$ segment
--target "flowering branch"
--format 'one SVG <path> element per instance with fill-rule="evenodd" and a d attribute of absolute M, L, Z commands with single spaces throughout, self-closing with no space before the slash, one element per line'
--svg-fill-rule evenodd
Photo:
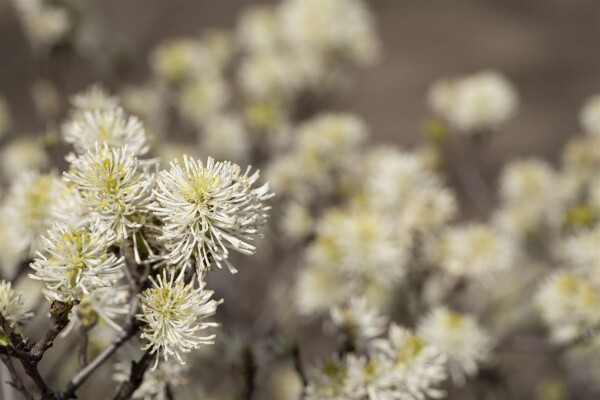
<path fill-rule="evenodd" d="M 152 349 L 148 349 L 138 362 L 133 361 L 132 364 L 129 380 L 122 382 L 112 400 L 123 400 L 130 399 L 132 395 L 142 383 L 145 373 L 149 367 L 153 358 Z"/>

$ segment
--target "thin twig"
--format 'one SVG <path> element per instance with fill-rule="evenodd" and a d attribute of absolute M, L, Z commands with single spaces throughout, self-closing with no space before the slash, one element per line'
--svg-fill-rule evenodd
<path fill-rule="evenodd" d="M 296 342 L 293 347 L 291 352 L 291 356 L 295 371 L 296 371 L 301 381 L 302 385 L 302 395 L 304 391 L 308 384 L 308 380 L 302 364 L 299 346 Z"/>
<path fill-rule="evenodd" d="M 0 357 L 4 364 L 5 369 L 2 374 L 3 386 L 8 385 L 11 387 L 8 389 L 16 389 L 22 394 L 25 399 L 29 400 L 33 400 L 34 398 L 32 394 L 28 392 L 21 378 L 17 372 L 12 361 L 11 357 L 7 356 L 2 356 Z M 6 370 L 10 375 L 11 381 L 5 380 L 4 373 Z M 6 398 L 7 396 L 6 390 L 3 390 Z M 12 394 L 14 398 L 14 391 Z"/>
<path fill-rule="evenodd" d="M 80 368 L 84 368 L 87 364 L 87 358 L 88 336 L 88 330 L 85 326 L 81 325 L 79 329 L 79 349 L 78 360 Z"/>
<path fill-rule="evenodd" d="M 142 382 L 146 371 L 149 367 L 155 355 L 151 354 L 151 347 L 144 354 L 138 362 L 132 362 L 132 365 L 129 380 L 121 383 L 118 388 L 113 400 L 123 400 L 130 399 L 134 392 L 138 389 Z"/>
<path fill-rule="evenodd" d="M 104 351 L 77 373 L 69 382 L 65 390 L 59 394 L 58 398 L 63 400 L 75 398 L 75 393 L 80 386 L 86 381 L 89 376 L 107 360 L 126 342 L 137 333 L 141 325 L 140 321 L 136 319 L 136 316 L 138 308 L 137 297 L 133 296 L 126 322 L 124 328 Z"/>

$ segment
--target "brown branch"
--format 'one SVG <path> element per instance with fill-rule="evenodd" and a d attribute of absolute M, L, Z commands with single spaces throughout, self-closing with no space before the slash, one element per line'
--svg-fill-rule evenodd
<path fill-rule="evenodd" d="M 296 342 L 293 347 L 291 352 L 291 356 L 294 368 L 300 379 L 302 384 L 302 393 L 303 393 L 308 384 L 308 380 L 302 364 L 299 346 Z"/>
<path fill-rule="evenodd" d="M 4 381 L 10 385 L 21 393 L 26 400 L 33 400 L 34 398 L 32 394 L 28 392 L 21 378 L 18 374 L 16 370 L 12 361 L 11 357 L 5 355 L 0 357 L 9 373 L 12 381 Z"/>
<path fill-rule="evenodd" d="M 58 395 L 58 399 L 65 400 L 75 398 L 75 393 L 80 386 L 88 379 L 91 374 L 107 360 L 126 342 L 138 332 L 142 324 L 136 317 L 138 310 L 138 304 L 137 297 L 133 295 L 130 308 L 124 328 L 104 351 L 77 373 L 69 382 L 65 390 Z"/>
<path fill-rule="evenodd" d="M 14 331 L 4 316 L 0 312 L 0 325 L 9 338 L 12 346 L 0 346 L 0 353 L 19 359 L 26 373 L 34 382 L 42 392 L 42 399 L 55 399 L 55 395 L 53 391 L 47 384 L 40 374 L 37 366 L 44 354 L 53 344 L 53 342 L 60 332 L 65 328 L 69 321 L 68 316 L 73 306 L 73 302 L 65 303 L 58 301 L 54 301 L 51 306 L 51 318 L 50 325 L 45 335 L 38 342 L 34 343 L 24 340 L 22 336 Z"/>
<path fill-rule="evenodd" d="M 144 354 L 138 362 L 133 361 L 132 364 L 129 380 L 122 382 L 119 386 L 113 400 L 125 400 L 130 399 L 133 394 L 139 387 L 143 381 L 145 373 L 149 367 L 152 361 L 154 356 L 151 352 L 151 347 Z"/>

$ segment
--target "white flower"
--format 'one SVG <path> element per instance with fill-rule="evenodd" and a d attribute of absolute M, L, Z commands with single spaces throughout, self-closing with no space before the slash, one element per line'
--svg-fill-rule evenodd
<path fill-rule="evenodd" d="M 425 318 L 419 322 L 418 332 L 426 341 L 434 346 L 447 357 L 447 367 L 454 384 L 462 386 L 465 382 L 465 378 L 475 375 L 478 369 L 478 364 L 489 361 L 491 354 L 492 339 L 479 325 L 475 319 L 470 316 L 451 311 L 444 307 L 439 307 L 434 310 Z"/>
<path fill-rule="evenodd" d="M 345 61 L 359 65 L 368 65 L 376 61 L 379 53 L 379 45 L 371 13 L 368 9 L 366 3 L 360 0 L 332 1 L 320 2 L 296 0 L 289 0 L 282 3 L 279 8 L 280 23 L 286 43 L 295 50 L 301 52 L 317 52 L 327 57 L 338 57 Z"/>
<path fill-rule="evenodd" d="M 584 105 L 581 111 L 580 116 L 580 121 L 584 131 L 586 134 L 594 136 L 600 136 L 600 93 L 589 98 Z"/>
<path fill-rule="evenodd" d="M 306 267 L 301 270 L 297 278 L 294 293 L 294 301 L 298 314 L 305 316 L 311 316 L 327 310 L 332 306 L 341 305 L 359 291 L 360 287 L 355 279 L 348 279 L 338 268 L 328 265 L 314 264 Z M 340 282 L 344 282 L 343 286 Z"/>
<path fill-rule="evenodd" d="M 330 317 L 336 327 L 346 336 L 346 340 L 354 346 L 361 348 L 370 340 L 378 336 L 384 332 L 387 322 L 387 318 L 381 315 L 374 309 L 369 306 L 366 299 L 362 298 L 352 298 L 347 305 L 334 307 L 330 311 Z"/>
<path fill-rule="evenodd" d="M 10 326 L 14 328 L 18 325 L 32 318 L 33 317 L 33 313 L 26 310 L 25 307 L 23 297 L 21 293 L 14 290 L 11 283 L 3 280 L 0 280 L 0 312 L 9 324 Z M 0 335 L 4 334 L 3 330 L 0 326 Z"/>
<path fill-rule="evenodd" d="M 76 111 L 82 114 L 86 112 L 103 111 L 107 111 L 116 110 L 119 106 L 119 99 L 110 95 L 102 86 L 96 84 L 91 86 L 85 90 L 71 97 L 70 101 Z"/>
<path fill-rule="evenodd" d="M 140 296 L 140 302 L 141 314 L 137 314 L 137 318 L 146 324 L 140 338 L 148 340 L 148 344 L 142 350 L 151 349 L 151 354 L 158 353 L 153 369 L 155 370 L 161 355 L 165 361 L 174 356 L 180 363 L 185 364 L 182 355 L 205 344 L 212 344 L 215 335 L 199 336 L 200 332 L 217 324 L 204 321 L 208 317 L 213 316 L 220 301 L 210 300 L 213 292 L 204 289 L 204 283 L 198 279 L 199 288 L 195 288 L 191 285 L 175 279 L 173 274 L 168 278 L 165 270 L 162 275 L 155 279 L 150 277 L 154 287 L 146 290 Z"/>
<path fill-rule="evenodd" d="M 600 224 L 594 228 L 580 231 L 571 236 L 565 238 L 561 247 L 560 256 L 571 266 L 577 270 L 587 274 L 591 279 L 595 279 L 600 270 Z"/>
<path fill-rule="evenodd" d="M 209 118 L 222 111 L 228 100 L 230 95 L 226 84 L 222 77 L 217 74 L 204 74 L 194 78 L 183 87 L 180 93 L 178 110 L 182 116 L 188 121 L 201 127 Z"/>
<path fill-rule="evenodd" d="M 162 42 L 154 51 L 151 56 L 151 66 L 155 75 L 160 78 L 169 83 L 178 84 L 185 80 L 198 75 L 202 72 L 212 68 L 211 61 L 209 55 L 199 42 L 186 39 L 173 39 Z"/>
<path fill-rule="evenodd" d="M 201 138 L 201 144 L 204 152 L 219 160 L 234 160 L 239 161 L 245 159 L 248 153 L 250 146 L 248 135 L 240 119 L 233 115 L 227 114 L 221 114 L 210 118 L 203 126 Z"/>
<path fill-rule="evenodd" d="M 95 325 L 100 318 L 115 330 L 119 331 L 122 329 L 115 319 L 127 315 L 129 309 L 130 291 L 128 286 L 118 286 L 115 280 L 112 286 L 97 288 L 89 294 L 82 295 L 81 302 L 74 308 L 74 312 L 71 316 L 71 326 L 83 325 L 89 327 Z M 123 274 L 116 274 L 114 278 L 121 278 Z M 65 332 L 69 331 L 72 327 L 66 327 Z"/>
<path fill-rule="evenodd" d="M 286 237 L 293 241 L 299 240 L 309 235 L 313 228 L 314 221 L 312 216 L 308 207 L 297 202 L 291 202 L 284 207 L 284 213 L 280 221 L 280 228 Z"/>
<path fill-rule="evenodd" d="M 516 247 L 510 237 L 504 235 L 485 225 L 472 223 L 467 225 L 450 228 L 441 233 L 440 237 L 428 242 L 426 248 L 429 257 L 448 273 L 457 277 L 466 276 L 486 280 L 513 268 L 517 258 Z"/>
<path fill-rule="evenodd" d="M 434 83 L 429 92 L 429 102 L 432 110 L 444 118 L 455 129 L 462 133 L 474 134 L 489 130 L 496 130 L 510 118 L 515 112 L 518 102 L 517 94 L 512 84 L 502 75 L 494 71 L 485 71 L 454 80 L 446 80 Z"/>
<path fill-rule="evenodd" d="M 72 182 L 80 194 L 82 204 L 88 207 L 93 217 L 98 218 L 117 233 L 117 243 L 130 236 L 132 230 L 136 230 L 141 226 L 140 219 L 147 211 L 147 207 L 152 201 L 152 190 L 154 183 L 154 178 L 133 154 L 123 148 L 113 149 L 106 146 L 95 145 L 95 149 L 90 149 L 84 154 L 73 160 L 70 172 L 66 172 L 64 176 L 67 181 Z"/>
<path fill-rule="evenodd" d="M 336 359 L 332 359 L 314 367 L 308 372 L 308 384 L 305 391 L 305 400 L 335 400 L 347 398 L 347 391 L 346 387 L 348 372 L 347 366 L 343 360 Z"/>
<path fill-rule="evenodd" d="M 72 26 L 73 21 L 70 20 L 69 15 L 66 8 L 58 6 L 51 5 L 39 0 L 33 0 L 31 1 L 14 1 L 15 5 L 20 15 L 20 19 L 24 26 L 26 34 L 34 47 L 50 47 L 56 44 L 65 38 Z"/>
<path fill-rule="evenodd" d="M 244 95 L 251 100 L 268 100 L 280 102 L 285 102 L 291 100 L 298 93 L 302 86 L 302 74 L 299 63 L 292 57 L 283 53 L 273 52 L 257 52 L 245 57 L 238 71 L 238 80 Z"/>
<path fill-rule="evenodd" d="M 8 238 L 18 251 L 25 251 L 28 255 L 32 255 L 39 249 L 40 237 L 55 221 L 74 222 L 81 217 L 80 211 L 77 206 L 73 207 L 73 202 L 76 195 L 72 189 L 54 175 L 47 174 L 41 175 L 30 173 L 21 176 L 14 182 L 5 198 L 0 211 L 0 216 L 3 220 L 5 225 L 11 229 L 6 232 Z"/>
<path fill-rule="evenodd" d="M 282 42 L 279 25 L 275 8 L 264 5 L 258 5 L 250 7 L 243 12 L 237 24 L 237 32 L 236 36 L 239 44 L 246 50 L 254 52 L 272 51 L 281 46 Z"/>
<path fill-rule="evenodd" d="M 273 195 L 269 193 L 268 183 L 258 188 L 252 188 L 260 176 L 257 171 L 250 175 L 250 168 L 243 175 L 239 166 L 230 162 L 216 162 L 210 157 L 204 167 L 201 161 L 184 156 L 183 168 L 177 160 L 171 163 L 170 171 L 164 170 L 159 173 L 155 194 L 157 202 L 152 208 L 154 214 L 164 222 L 161 239 L 166 241 L 166 261 L 171 264 L 187 264 L 194 259 L 199 273 L 215 263 L 220 268 L 224 262 L 233 273 L 235 269 L 228 260 L 229 249 L 234 249 L 244 254 L 253 254 L 256 247 L 248 243 L 258 236 L 258 228 L 266 222 L 268 207 L 262 203 Z"/>
<path fill-rule="evenodd" d="M 597 281 L 583 278 L 574 273 L 565 271 L 560 271 L 553 274 L 541 287 L 536 295 L 536 303 L 540 309 L 543 318 L 550 329 L 552 340 L 556 342 L 565 344 L 577 339 L 600 324 L 600 287 Z"/>
<path fill-rule="evenodd" d="M 63 135 L 66 142 L 71 143 L 79 154 L 83 154 L 87 150 L 92 149 L 98 144 L 102 146 L 107 146 L 113 148 L 119 148 L 126 147 L 128 151 L 135 155 L 143 155 L 147 153 L 149 149 L 149 140 L 140 120 L 134 116 L 127 116 L 121 107 L 107 110 L 86 111 L 78 115 L 63 127 Z"/>
<path fill-rule="evenodd" d="M 46 285 L 46 294 L 48 298 L 63 301 L 77 300 L 99 288 L 110 287 L 117 278 L 121 276 L 121 270 L 124 266 L 123 258 L 119 259 L 113 254 L 108 252 L 108 247 L 115 242 L 115 233 L 109 230 L 106 225 L 94 223 L 89 227 L 79 228 L 57 223 L 47 233 L 42 239 L 41 251 L 36 254 L 36 259 L 30 266 L 36 273 L 30 274 L 31 278 L 44 281 Z"/>
<path fill-rule="evenodd" d="M 39 171 L 47 166 L 49 162 L 48 154 L 47 154 L 42 141 L 38 138 L 30 137 L 20 137 L 9 143 L 1 149 L 0 160 L 4 177 L 11 181 L 15 180 L 22 174 Z"/>
<path fill-rule="evenodd" d="M 421 400 L 427 397 L 436 398 L 444 397 L 444 392 L 436 387 L 446 379 L 446 357 L 442 354 L 432 345 L 428 343 L 420 336 L 400 326 L 393 324 L 389 330 L 388 338 L 376 340 L 374 345 L 380 355 L 392 362 L 392 370 L 393 378 L 388 380 L 392 383 L 387 390 L 393 392 L 392 399 L 405 400 Z"/>

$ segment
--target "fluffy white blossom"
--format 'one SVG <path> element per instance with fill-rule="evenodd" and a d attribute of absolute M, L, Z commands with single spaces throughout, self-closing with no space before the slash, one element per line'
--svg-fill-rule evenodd
<path fill-rule="evenodd" d="M 119 107 L 120 103 L 118 98 L 110 95 L 102 86 L 95 84 L 71 97 L 70 101 L 76 112 L 82 114 L 86 112 L 103 111 L 108 111 L 115 110 Z"/>
<path fill-rule="evenodd" d="M 467 225 L 449 228 L 442 232 L 439 237 L 431 239 L 427 246 L 427 253 L 431 260 L 440 266 L 448 274 L 458 277 L 464 276 L 486 280 L 494 277 L 515 267 L 515 263 L 517 259 L 517 249 L 511 238 L 485 225 L 472 223 Z"/>
<path fill-rule="evenodd" d="M 227 86 L 222 77 L 216 74 L 203 74 L 193 79 L 182 88 L 179 99 L 179 112 L 187 121 L 200 126 L 209 118 L 221 112 L 229 99 L 229 91 Z"/>
<path fill-rule="evenodd" d="M 514 87 L 505 77 L 494 71 L 485 71 L 457 79 L 440 81 L 433 84 L 429 92 L 429 103 L 434 112 L 440 115 L 455 129 L 462 133 L 473 134 L 489 130 L 498 130 L 515 112 L 519 101 Z"/>
<path fill-rule="evenodd" d="M 140 228 L 140 220 L 147 211 L 147 208 L 152 201 L 152 191 L 154 178 L 133 154 L 125 148 L 112 148 L 96 145 L 94 149 L 89 149 L 83 154 L 73 160 L 71 170 L 64 174 L 65 179 L 73 184 L 80 194 L 82 204 L 88 207 L 93 217 L 98 218 L 116 232 L 118 242 L 130 236 L 132 230 Z"/>
<path fill-rule="evenodd" d="M 155 370 L 161 357 L 166 361 L 172 357 L 176 358 L 180 363 L 184 364 L 183 354 L 187 353 L 205 344 L 213 344 L 214 335 L 201 336 L 201 332 L 210 327 L 216 327 L 215 323 L 206 322 L 205 319 L 214 315 L 219 302 L 211 299 L 213 292 L 204 289 L 204 283 L 198 279 L 199 288 L 195 288 L 179 279 L 176 280 L 173 273 L 169 278 L 165 272 L 156 279 L 150 277 L 153 287 L 146 290 L 140 296 L 140 302 L 141 314 L 137 314 L 137 318 L 146 324 L 143 328 L 141 338 L 149 341 L 143 349 L 151 349 L 152 354 L 157 353 L 156 361 L 153 368 Z"/>
<path fill-rule="evenodd" d="M 73 22 L 70 18 L 67 9 L 57 4 L 46 2 L 42 0 L 31 0 L 29 1 L 14 1 L 26 34 L 34 47 L 50 47 L 65 39 L 72 27 Z"/>
<path fill-rule="evenodd" d="M 130 291 L 128 286 L 119 285 L 117 279 L 122 278 L 123 274 L 119 273 L 113 276 L 113 284 L 110 286 L 98 288 L 88 294 L 83 295 L 79 304 L 75 307 L 71 317 L 71 326 L 67 327 L 62 334 L 68 333 L 73 327 L 82 325 L 89 328 L 96 325 L 100 319 L 119 332 L 122 329 L 117 320 L 121 317 L 124 317 L 129 312 L 130 304 Z"/>
<path fill-rule="evenodd" d="M 25 306 L 22 293 L 15 291 L 12 287 L 12 283 L 1 279 L 0 284 L 0 313 L 9 324 L 13 328 L 22 323 L 25 322 L 33 317 L 33 313 L 27 310 Z M 4 334 L 3 330 L 0 326 L 0 337 Z M 1 337 L 0 342 L 3 341 Z"/>
<path fill-rule="evenodd" d="M 281 4 L 278 10 L 282 32 L 287 44 L 300 53 L 317 52 L 326 57 L 339 57 L 344 60 L 360 65 L 367 65 L 372 63 L 377 59 L 379 52 L 379 45 L 372 17 L 364 1 L 359 0 L 333 1 L 320 2 L 296 0 L 287 0 Z"/>
<path fill-rule="evenodd" d="M 245 10 L 238 21 L 236 34 L 239 44 L 246 50 L 253 52 L 262 52 L 273 51 L 281 46 L 282 42 L 282 38 L 280 32 L 280 26 L 277 14 L 275 8 L 264 5 L 252 6 Z"/>
<path fill-rule="evenodd" d="M 588 333 L 591 328 L 596 328 L 600 322 L 600 288 L 597 281 L 586 279 L 574 273 L 566 271 L 559 271 L 550 276 L 540 288 L 536 296 L 536 303 L 541 311 L 542 316 L 549 328 L 553 340 L 558 343 L 568 343 Z"/>
<path fill-rule="evenodd" d="M 11 227 L 6 233 L 9 240 L 15 248 L 32 256 L 39 248 L 41 235 L 56 221 L 73 222 L 77 221 L 81 216 L 77 201 L 76 193 L 67 185 L 56 176 L 52 174 L 45 174 L 29 173 L 19 177 L 12 185 L 0 208 L 0 215 L 5 225 Z"/>
<path fill-rule="evenodd" d="M 295 241 L 308 236 L 313 229 L 313 225 L 315 222 L 308 207 L 297 202 L 291 202 L 284 207 L 284 213 L 280 220 L 280 229 L 290 240 Z"/>
<path fill-rule="evenodd" d="M 22 137 L 14 140 L 3 147 L 0 153 L 0 162 L 2 169 L 2 173 L 7 180 L 14 181 L 20 176 L 27 173 L 34 173 L 40 171 L 48 165 L 49 159 L 42 142 L 39 138 L 27 137 Z"/>
<path fill-rule="evenodd" d="M 473 317 L 455 312 L 444 307 L 440 307 L 435 309 L 427 316 L 419 322 L 418 332 L 427 342 L 433 345 L 447 357 L 447 367 L 453 382 L 457 385 L 463 385 L 466 378 L 475 375 L 480 364 L 489 361 L 493 342 L 491 338 L 477 322 Z"/>
<path fill-rule="evenodd" d="M 258 236 L 258 228 L 266 222 L 268 207 L 262 203 L 272 196 L 269 192 L 268 184 L 258 187 L 253 187 L 259 177 L 258 171 L 251 174 L 249 168 L 243 174 L 239 166 L 230 162 L 216 162 L 210 157 L 204 166 L 201 161 L 184 156 L 183 166 L 176 160 L 172 162 L 170 170 L 164 170 L 159 173 L 156 192 L 156 203 L 151 210 L 164 222 L 161 239 L 166 241 L 165 259 L 171 264 L 186 264 L 194 261 L 199 272 L 215 264 L 220 268 L 224 262 L 232 272 L 236 271 L 228 260 L 230 248 L 245 254 L 254 254 L 255 246 L 249 243 Z"/>
<path fill-rule="evenodd" d="M 581 111 L 580 116 L 580 121 L 584 131 L 586 134 L 594 136 L 600 136 L 600 94 L 588 98 Z"/>
<path fill-rule="evenodd" d="M 248 154 L 250 146 L 248 135 L 241 120 L 235 116 L 230 114 L 217 115 L 209 119 L 203 126 L 201 138 L 201 146 L 204 150 L 204 152 L 219 160 L 234 160 L 239 161 L 245 159 Z"/>
<path fill-rule="evenodd" d="M 30 266 L 35 272 L 29 277 L 45 282 L 46 288 L 46 294 L 48 298 L 62 301 L 79 300 L 85 295 L 92 293 L 95 289 L 112 286 L 113 282 L 118 278 L 124 265 L 123 258 L 118 258 L 112 253 L 108 252 L 108 248 L 116 239 L 114 232 L 110 231 L 106 225 L 95 223 L 88 227 L 79 228 L 63 224 L 57 223 L 43 236 L 40 250 L 36 255 L 36 259 Z"/>
<path fill-rule="evenodd" d="M 208 69 L 212 68 L 211 61 L 209 55 L 198 41 L 186 39 L 172 39 L 162 43 L 152 54 L 150 62 L 153 71 L 156 76 L 171 84 L 180 84 L 185 80 L 195 76 Z"/>
<path fill-rule="evenodd" d="M 121 107 L 114 109 L 87 111 L 79 115 L 63 127 L 63 133 L 64 139 L 67 143 L 71 143 L 79 154 L 83 154 L 87 150 L 92 149 L 98 144 L 102 146 L 107 146 L 113 148 L 121 148 L 126 147 L 128 151 L 136 155 L 143 155 L 149 151 L 149 139 L 141 122 L 136 116 L 127 116 Z"/>
<path fill-rule="evenodd" d="M 346 340 L 354 346 L 363 348 L 368 341 L 382 334 L 385 330 L 387 322 L 387 318 L 379 314 L 379 312 L 368 304 L 366 298 L 360 297 L 358 298 L 351 298 L 347 305 L 333 307 L 330 311 L 330 316 L 332 321 L 336 328 L 346 336 Z"/>

